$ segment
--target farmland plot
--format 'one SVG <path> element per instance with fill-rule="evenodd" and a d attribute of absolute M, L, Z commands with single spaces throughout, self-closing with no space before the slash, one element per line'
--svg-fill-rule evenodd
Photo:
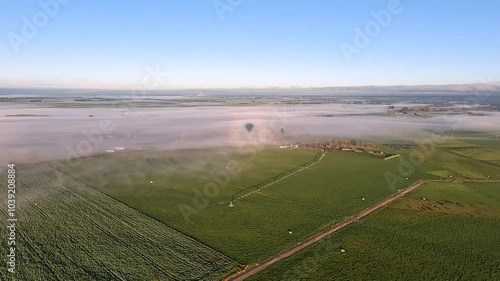
<path fill-rule="evenodd" d="M 18 167 L 17 206 L 17 280 L 217 280 L 238 267 L 236 262 L 203 244 L 188 237 L 155 220 L 148 217 L 124 205 L 45 165 L 40 165 L 33 167 Z M 2 221 L 6 221 L 6 205 L 3 199 L 0 205 Z M 0 247 L 0 253 L 5 262 L 7 247 Z M 0 274 L 0 280 L 8 280 L 7 272 L 3 270 Z M 6 232 L 2 231 L 1 240 L 6 241 Z M 4 176 L 0 182 L 7 182 Z"/>
<path fill-rule="evenodd" d="M 273 184 L 272 188 L 267 188 L 234 203 L 234 207 L 228 206 L 235 192 L 254 185 L 313 159 L 317 151 L 266 148 L 258 152 L 249 162 L 230 149 L 226 151 L 211 152 L 196 150 L 146 154 L 132 153 L 82 160 L 81 165 L 84 169 L 72 169 L 70 165 L 53 165 L 102 192 L 160 221 L 197 239 L 243 264 L 249 264 L 259 262 L 293 245 L 364 209 L 422 178 L 439 178 L 427 172 L 438 169 L 425 163 L 420 164 L 410 175 L 400 175 L 400 165 L 407 156 L 389 160 L 384 160 L 360 156 L 354 153 L 328 152 L 320 163 Z M 217 173 L 226 171 L 227 163 L 234 160 L 239 163 L 240 173 L 229 177 L 214 194 L 205 193 L 207 185 L 218 184 L 225 179 L 212 177 L 210 169 Z M 397 177 L 397 181 L 392 186 L 385 177 L 388 172 Z M 211 168 L 204 162 L 210 162 Z"/>
<path fill-rule="evenodd" d="M 500 179 L 500 166 L 495 165 L 494 160 L 489 160 L 487 161 L 476 159 L 471 156 L 464 156 L 455 152 L 459 151 L 463 154 L 465 149 L 456 149 L 455 147 L 453 152 L 450 148 L 440 147 L 435 149 L 435 151 L 426 160 L 433 164 L 441 167 L 464 178 L 475 179 Z M 493 152 L 490 157 L 489 153 L 481 155 L 482 158 L 489 157 L 488 159 L 495 159 Z M 476 150 L 480 148 L 473 148 L 471 151 Z"/>
<path fill-rule="evenodd" d="M 249 279 L 253 281 L 263 280 L 500 280 L 500 246 L 497 241 L 500 230 L 500 188 L 497 183 L 468 183 L 464 184 L 444 183 L 432 183 L 415 190 L 391 205 L 375 212 L 359 222 L 346 227 L 290 257 L 280 261 Z M 416 205 L 428 204 L 429 200 L 434 207 L 419 209 Z"/>

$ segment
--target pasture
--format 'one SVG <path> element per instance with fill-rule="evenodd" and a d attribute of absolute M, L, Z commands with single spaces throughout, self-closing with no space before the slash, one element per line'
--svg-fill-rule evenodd
<path fill-rule="evenodd" d="M 497 132 L 472 131 L 460 130 L 447 130 L 449 131 L 438 132 L 434 132 L 444 137 L 456 138 L 463 139 L 477 139 L 479 140 L 484 139 L 482 140 L 496 139 L 498 134 Z"/>
<path fill-rule="evenodd" d="M 451 140 L 439 144 L 426 160 L 434 165 L 439 166 L 462 178 L 477 179 L 500 179 L 500 167 L 497 162 L 500 160 L 500 150 L 489 147 L 482 147 L 472 143 L 469 143 L 469 140 Z M 481 143 L 485 146 L 487 146 L 489 142 L 495 142 L 495 140 L 489 140 L 491 141 Z"/>
<path fill-rule="evenodd" d="M 468 143 L 482 147 L 498 150 L 500 150 L 500 139 L 490 140 L 484 140 L 470 139 L 465 141 L 469 142 Z"/>
<path fill-rule="evenodd" d="M 375 203 L 422 178 L 438 178 L 427 172 L 437 170 L 434 166 L 426 164 L 419 165 L 413 173 L 401 176 L 399 171 L 403 157 L 384 161 L 349 153 L 328 152 L 320 163 L 300 173 L 282 180 L 270 187 L 236 202 L 232 208 L 228 206 L 233 195 L 241 189 L 254 185 L 313 159 L 318 151 L 277 149 L 266 147 L 253 154 L 242 153 L 234 149 L 170 151 L 158 152 L 136 152 L 89 158 L 73 168 L 67 163 L 57 163 L 52 165 L 102 192 L 206 244 L 243 264 L 249 264 L 261 261 L 293 245 Z M 398 176 L 398 180 L 389 185 L 386 176 L 387 171 Z M 239 173 L 229 173 L 233 170 Z"/>
<path fill-rule="evenodd" d="M 500 271 L 497 264 L 500 259 L 500 248 L 497 237 L 500 230 L 500 188 L 497 183 L 469 183 L 465 184 L 443 183 L 434 183 L 420 187 L 388 207 L 381 209 L 357 223 L 346 227 L 289 258 L 281 261 L 247 280 L 347 280 L 500 280 Z M 429 203 L 438 206 L 424 209 L 419 208 Z M 447 205 L 450 209 L 442 208 Z M 442 205 L 436 202 L 447 203 Z"/>
<path fill-rule="evenodd" d="M 500 219 L 500 184 L 498 183 L 471 183 L 473 182 L 463 183 L 443 182 L 437 183 L 433 182 L 425 185 L 417 189 L 398 201 L 391 205 L 392 208 L 414 210 L 437 213 L 461 215 L 470 217 L 491 218 Z"/>

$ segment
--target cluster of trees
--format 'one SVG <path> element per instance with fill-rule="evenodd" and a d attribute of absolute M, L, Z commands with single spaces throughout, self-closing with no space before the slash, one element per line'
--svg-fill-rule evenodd
<path fill-rule="evenodd" d="M 349 149 L 364 148 L 372 150 L 379 148 L 379 144 L 375 141 L 371 141 L 351 139 L 335 139 L 335 138 L 330 141 L 326 141 L 322 143 L 309 144 L 305 144 L 304 147 L 314 149 L 324 149 L 322 148 L 330 149 L 334 149 L 351 148 Z"/>
<path fill-rule="evenodd" d="M 332 141 L 328 142 L 325 143 L 325 147 L 333 149 L 338 148 L 366 148 L 375 149 L 379 147 L 378 143 L 374 141 L 359 140 L 353 139 L 332 139 Z"/>

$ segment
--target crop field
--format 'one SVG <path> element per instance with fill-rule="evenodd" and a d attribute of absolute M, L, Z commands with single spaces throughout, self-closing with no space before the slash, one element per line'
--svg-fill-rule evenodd
<path fill-rule="evenodd" d="M 423 186 L 408 194 L 388 207 L 379 210 L 357 223 L 340 230 L 291 257 L 277 263 L 249 279 L 254 280 L 500 280 L 500 246 L 497 238 L 500 231 L 500 186 L 496 183 L 433 183 Z"/>
<path fill-rule="evenodd" d="M 499 183 L 467 183 L 463 184 L 453 183 L 429 183 L 417 189 L 410 194 L 391 205 L 392 208 L 415 210 L 438 213 L 463 215 L 471 217 L 492 218 L 500 219 L 500 185 Z"/>
<path fill-rule="evenodd" d="M 488 163 L 498 166 L 500 166 L 500 160 L 491 160 L 493 161 L 488 161 Z"/>
<path fill-rule="evenodd" d="M 437 143 L 437 147 L 452 148 L 459 147 L 457 148 L 470 147 L 478 147 L 478 145 L 472 143 L 467 140 L 467 142 L 464 140 L 451 139 L 447 138 L 449 139 L 444 139 L 444 141 L 443 142 L 439 142 Z"/>
<path fill-rule="evenodd" d="M 45 165 L 39 165 L 30 167 L 18 167 L 17 210 L 16 244 L 17 248 L 16 280 L 218 280 L 240 267 L 237 262 L 209 247 L 129 207 Z M 0 207 L 2 221 L 6 221 L 6 204 L 2 201 Z M 5 265 L 8 247 L 0 247 L 0 254 Z M 7 270 L 0 272 L 0 280 L 10 280 Z M 0 240 L 7 241 L 7 231 L 2 231 Z M 1 178 L 1 182 L 7 182 L 6 178 Z"/>
<path fill-rule="evenodd" d="M 439 170 L 437 171 L 430 171 L 429 173 L 433 175 L 437 176 L 444 179 L 448 179 L 450 176 L 450 174 L 453 178 L 455 176 L 456 178 L 456 174 L 454 174 L 447 170 Z"/>
<path fill-rule="evenodd" d="M 206 244 L 243 264 L 249 264 L 261 261 L 297 243 L 359 211 L 422 178 L 439 178 L 427 172 L 438 170 L 435 166 L 425 163 L 417 167 L 416 171 L 406 176 L 400 176 L 392 187 L 385 176 L 388 171 L 397 176 L 403 157 L 387 160 L 358 156 L 354 153 L 327 152 L 321 163 L 236 202 L 232 208 L 228 206 L 233 195 L 240 190 L 259 183 L 313 159 L 318 151 L 265 148 L 256 152 L 255 156 L 231 149 L 212 151 L 199 150 L 149 153 L 136 152 L 89 158 L 74 166 L 70 163 L 54 163 L 54 167 L 71 175 L 102 192 Z M 239 169 L 239 174 L 230 172 Z M 221 188 L 213 188 L 215 183 Z"/>
<path fill-rule="evenodd" d="M 490 140 L 482 140 L 470 139 L 465 141 L 469 142 L 468 143 L 482 147 L 498 150 L 500 150 L 500 139 Z"/>
<path fill-rule="evenodd" d="M 457 138 L 468 139 L 493 139 L 497 138 L 497 134 L 496 132 L 492 132 L 472 131 L 443 131 L 445 132 L 440 132 L 439 135 L 447 137 Z"/>
<path fill-rule="evenodd" d="M 435 150 L 426 160 L 435 165 L 443 168 L 463 178 L 478 179 L 500 179 L 500 166 L 497 164 L 500 159 L 500 150 L 487 145 L 490 143 L 495 142 L 495 140 L 491 140 L 483 142 L 485 148 L 469 142 L 469 140 L 452 140 L 441 144 Z"/>
<path fill-rule="evenodd" d="M 479 160 L 487 161 L 496 160 L 500 159 L 500 150 L 494 150 L 487 148 L 479 147 L 475 147 L 467 148 L 469 147 L 465 148 L 460 148 L 448 149 L 448 151 L 462 156 Z"/>

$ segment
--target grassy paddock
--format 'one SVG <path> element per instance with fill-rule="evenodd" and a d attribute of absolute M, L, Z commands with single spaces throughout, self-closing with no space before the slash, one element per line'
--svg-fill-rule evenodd
<path fill-rule="evenodd" d="M 464 178 L 477 179 L 500 179 L 500 167 L 495 161 L 500 160 L 500 150 L 493 149 L 484 147 L 480 147 L 474 144 L 463 141 L 454 140 L 440 144 L 426 160 L 435 165 L 445 169 Z"/>
<path fill-rule="evenodd" d="M 470 139 L 465 141 L 469 142 L 468 143 L 476 145 L 480 147 L 484 147 L 497 150 L 500 150 L 500 139 L 490 140 L 484 140 Z"/>
<path fill-rule="evenodd" d="M 72 168 L 66 165 L 53 165 L 118 200 L 205 243 L 242 263 L 248 264 L 261 261 L 278 252 L 381 200 L 397 190 L 405 187 L 419 179 L 434 177 L 426 172 L 437 169 L 424 163 L 407 179 L 403 176 L 391 187 L 384 176 L 388 172 L 398 175 L 402 157 L 386 161 L 345 153 L 328 152 L 322 162 L 307 170 L 285 179 L 274 185 L 235 203 L 233 208 L 228 207 L 232 195 L 237 191 L 311 160 L 318 151 L 265 148 L 257 152 L 254 159 L 233 149 L 210 151 L 197 150 L 169 152 L 135 153 L 94 158 L 82 162 L 78 167 Z M 224 170 L 231 161 L 235 161 L 241 169 L 240 173 L 230 177 L 228 183 L 213 196 L 203 196 L 205 185 L 215 182 L 213 174 Z M 189 221 L 181 210 L 188 210 Z"/>
<path fill-rule="evenodd" d="M 463 215 L 463 216 L 485 218 L 500 218 L 500 201 L 497 200 L 500 198 L 500 187 L 499 183 L 467 183 L 463 184 L 453 183 L 431 183 L 423 186 L 391 205 L 391 208 L 415 210 L 426 212 Z"/>
<path fill-rule="evenodd" d="M 281 261 L 248 280 L 401 280 L 500 280 L 500 271 L 497 266 L 500 256 L 497 234 L 500 230 L 500 189 L 497 184 L 470 183 L 466 184 L 433 183 L 419 188 L 391 206 L 377 211 L 358 223 L 347 227 L 289 258 Z M 445 200 L 446 199 L 464 205 L 444 211 L 438 209 L 420 211 L 412 205 Z M 468 216 L 475 210 L 480 210 L 484 215 Z M 421 197 L 426 197 L 429 201 L 423 202 Z M 346 253 L 341 253 L 340 249 L 344 249 Z M 413 204 L 408 208 L 407 203 Z"/>

